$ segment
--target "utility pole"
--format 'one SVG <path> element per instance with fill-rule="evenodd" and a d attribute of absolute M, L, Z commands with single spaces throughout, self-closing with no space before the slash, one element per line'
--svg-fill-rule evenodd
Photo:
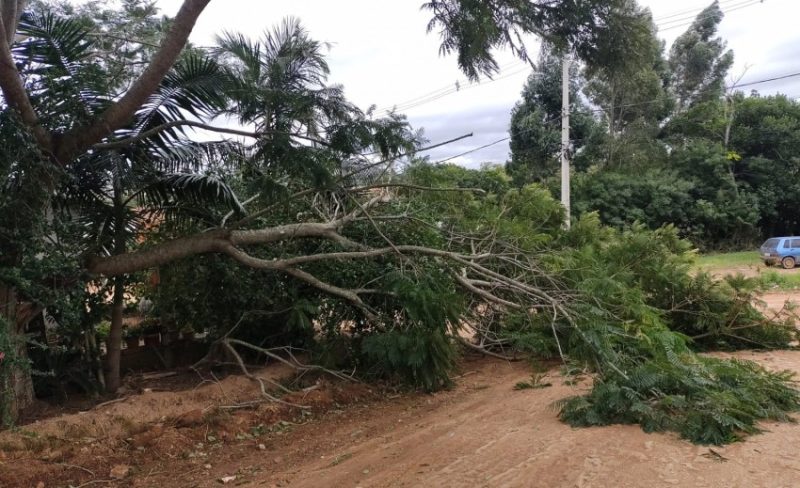
<path fill-rule="evenodd" d="M 569 136 L 570 124 L 569 120 L 570 110 L 569 94 L 570 76 L 570 59 L 568 54 L 564 55 L 562 69 L 562 123 L 561 146 L 561 202 L 565 209 L 565 228 L 570 229 L 570 178 L 569 155 Z"/>

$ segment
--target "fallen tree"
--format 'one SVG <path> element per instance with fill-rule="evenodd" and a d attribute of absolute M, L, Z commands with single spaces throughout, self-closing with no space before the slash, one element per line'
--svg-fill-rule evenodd
<path fill-rule="evenodd" d="M 308 339 L 329 362 L 350 365 L 364 377 L 398 379 L 430 391 L 448 385 L 457 357 L 456 337 L 465 322 L 479 335 L 472 345 L 496 354 L 498 348 L 551 357 L 592 370 L 597 377 L 593 393 L 565 404 L 562 418 L 579 425 L 639 421 L 645 428 L 676 430 L 693 441 L 722 443 L 754 430 L 759 419 L 783 419 L 798 406 L 798 394 L 785 376 L 770 374 L 754 365 L 698 358 L 681 332 L 693 315 L 703 314 L 704 342 L 742 336 L 762 347 L 783 347 L 792 339 L 791 324 L 766 320 L 737 294 L 690 276 L 688 247 L 672 230 L 613 232 L 590 217 L 563 231 L 563 209 L 540 187 L 510 189 L 502 172 L 473 173 L 448 167 L 413 165 L 401 173 L 394 162 L 424 151 L 402 116 L 374 120 L 345 101 L 340 90 L 322 86 L 327 65 L 310 55 L 313 87 L 302 81 L 278 85 L 300 101 L 280 111 L 258 111 L 254 106 L 283 107 L 271 97 L 282 77 L 262 79 L 243 96 L 240 84 L 222 113 L 241 114 L 241 122 L 257 127 L 253 133 L 238 132 L 252 140 L 220 155 L 204 145 L 205 154 L 214 156 L 205 169 L 226 175 L 225 184 L 200 186 L 227 197 L 202 206 L 189 186 L 150 185 L 135 195 L 167 197 L 152 216 L 164 218 L 163 229 L 142 231 L 143 241 L 132 247 L 88 247 L 84 264 L 87 273 L 114 280 L 120 296 L 124 275 L 159 267 L 166 273 L 179 262 L 195 270 L 200 259 L 222 257 L 237 264 L 233 276 L 244 268 L 262 275 L 257 292 L 270 297 L 272 307 L 286 304 Z M 102 179 L 108 169 L 91 165 L 99 160 L 133 166 L 168 151 L 175 166 L 185 162 L 186 145 L 196 148 L 176 127 L 193 125 L 177 118 L 184 109 L 148 112 L 158 123 L 127 125 L 161 86 L 176 80 L 167 77 L 191 27 L 208 1 L 186 0 L 154 61 L 119 99 L 95 97 L 90 115 L 56 114 L 62 126 L 46 128 L 38 117 L 6 44 L 0 43 L 0 84 L 8 106 L 4 127 L 27 127 L 31 160 L 46 169 L 42 181 L 31 180 L 31 169 L 14 160 L 10 172 L 25 190 L 58 189 L 58 167 L 84 185 L 102 189 L 122 184 L 123 178 Z M 459 2 L 430 2 L 444 29 L 448 49 L 461 49 L 463 18 L 451 15 Z M 200 62 L 230 88 L 252 66 L 236 60 L 222 67 Z M 219 342 L 234 358 L 241 357 L 238 347 L 262 354 L 270 349 L 232 335 Z M 297 23 L 287 22 L 284 30 L 287 49 L 311 53 Z M 482 44 L 486 49 L 509 40 L 502 33 L 506 16 L 500 16 Z M 189 286 L 211 290 L 206 299 L 228 300 L 232 290 L 211 289 L 215 281 L 183 280 Z M 166 220 L 187 194 L 196 218 Z M 608 2 L 590 2 L 582 26 L 607 10 Z M 47 208 L 49 197 L 32 190 L 37 197 L 34 214 Z M 255 58 L 254 66 L 288 66 L 273 59 Z M 502 1 L 498 11 L 508 14 L 523 4 Z M 485 55 L 471 74 L 493 70 Z M 64 99 L 63 91 L 40 96 L 48 103 Z M 92 68 L 80 55 L 69 68 Z M 165 181 L 198 182 L 197 174 Z M 55 81 L 65 81 L 59 57 Z M 248 331 L 264 342 L 268 330 Z M 115 232 L 127 228 L 120 217 L 112 227 Z M 542 23 L 537 16 L 514 18 Z M 133 205 L 115 205 L 122 214 Z M 574 40 L 585 32 L 575 25 Z M 245 373 L 258 381 L 238 359 Z"/>

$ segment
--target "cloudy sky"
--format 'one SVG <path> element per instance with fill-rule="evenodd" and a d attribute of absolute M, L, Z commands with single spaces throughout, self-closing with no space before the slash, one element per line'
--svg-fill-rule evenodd
<path fill-rule="evenodd" d="M 459 71 L 454 57 L 441 57 L 438 52 L 439 40 L 435 33 L 425 34 L 429 13 L 420 10 L 421 0 L 212 0 L 192 34 L 192 41 L 200 45 L 212 45 L 215 34 L 225 30 L 237 31 L 256 37 L 286 16 L 298 16 L 314 38 L 331 44 L 328 60 L 331 67 L 330 82 L 343 84 L 348 97 L 364 109 L 374 104 L 379 110 L 394 107 L 407 115 L 414 126 L 424 128 L 426 137 L 434 143 L 472 132 L 474 136 L 428 153 L 433 161 L 446 159 L 506 137 L 511 110 L 531 69 L 504 51 L 497 56 L 503 70 L 492 80 L 487 79 L 476 85 L 471 85 Z M 720 33 L 735 54 L 736 62 L 730 74 L 745 83 L 800 71 L 800 31 L 796 27 L 800 12 L 798 0 L 719 0 L 725 14 Z M 710 3 L 704 0 L 638 0 L 650 9 L 668 47 L 699 11 Z M 508 142 L 502 142 L 452 160 L 468 166 L 476 166 L 483 162 L 504 162 L 508 156 Z M 800 98 L 800 77 L 751 86 L 766 94 L 778 92 Z M 157 0 L 165 14 L 174 15 L 182 0 Z M 535 51 L 535 40 L 530 40 L 531 51 Z"/>

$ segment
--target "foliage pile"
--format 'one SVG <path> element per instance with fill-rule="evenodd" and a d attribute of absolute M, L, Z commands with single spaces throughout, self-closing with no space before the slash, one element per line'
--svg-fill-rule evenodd
<path fill-rule="evenodd" d="M 564 276 L 583 297 L 572 305 L 577 332 L 570 333 L 570 352 L 597 370 L 594 386 L 588 395 L 570 399 L 562 404 L 561 418 L 573 425 L 602 425 L 612 423 L 639 423 L 646 431 L 671 430 L 694 442 L 717 444 L 726 443 L 758 430 L 757 423 L 766 419 L 789 421 L 787 414 L 800 408 L 800 395 L 795 389 L 789 373 L 770 373 L 754 363 L 697 356 L 698 349 L 786 348 L 798 336 L 794 320 L 770 320 L 753 305 L 757 281 L 739 276 L 722 283 L 714 281 L 706 274 L 690 274 L 692 258 L 688 243 L 678 239 L 676 229 L 668 227 L 652 231 L 635 227 L 615 235 L 608 243 L 596 243 L 565 253 Z M 589 227 L 599 228 L 589 218 Z"/>
<path fill-rule="evenodd" d="M 540 265 L 531 279 L 544 293 L 559 300 L 559 315 L 542 308 L 521 310 L 497 306 L 487 329 L 478 329 L 478 335 L 499 334 L 502 344 L 541 357 L 554 357 L 561 351 L 571 366 L 596 372 L 595 383 L 591 393 L 562 402 L 561 418 L 574 425 L 601 425 L 613 423 L 637 423 L 647 430 L 671 430 L 694 442 L 720 444 L 758 431 L 757 422 L 767 419 L 789 420 L 788 413 L 800 409 L 800 396 L 787 373 L 770 373 L 753 363 L 698 356 L 697 351 L 787 347 L 798 338 L 793 318 L 769 319 L 754 304 L 759 281 L 738 276 L 720 282 L 693 270 L 697 256 L 690 243 L 680 238 L 674 226 L 650 230 L 639 224 L 622 231 L 603 226 L 596 214 L 585 214 L 566 232 L 545 217 L 554 200 L 534 186 L 523 187 L 525 206 L 540 211 L 526 213 L 527 228 L 496 224 L 511 221 L 519 206 L 505 207 L 517 190 L 469 202 L 465 207 L 479 218 L 458 220 L 459 233 L 476 232 L 479 222 L 494 228 L 493 240 L 525 249 Z M 407 176 L 429 184 L 459 184 L 470 171 L 452 167 L 413 166 Z M 440 208 L 447 197 L 432 196 L 435 208 Z M 502 297 L 512 302 L 520 297 L 510 292 Z M 531 239 L 537 229 L 545 235 Z M 482 308 L 477 314 L 488 315 Z M 529 308 L 537 303 L 525 302 Z"/>
<path fill-rule="evenodd" d="M 622 373 L 605 374 L 596 379 L 591 392 L 585 396 L 573 397 L 560 402 L 560 418 L 574 426 L 593 426 L 615 424 L 640 424 L 645 431 L 674 431 L 692 442 L 704 444 L 724 444 L 736 441 L 749 434 L 761 432 L 757 424 L 764 420 L 793 421 L 789 414 L 800 410 L 800 397 L 788 372 L 770 372 L 752 362 L 701 357 L 691 352 L 674 333 L 665 332 L 654 336 L 647 336 L 649 355 L 646 362 L 633 365 Z"/>

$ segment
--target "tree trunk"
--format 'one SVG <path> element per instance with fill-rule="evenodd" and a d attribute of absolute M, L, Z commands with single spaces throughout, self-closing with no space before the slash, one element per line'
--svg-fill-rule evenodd
<path fill-rule="evenodd" d="M 4 425 L 13 424 L 18 418 L 20 413 L 34 402 L 34 392 L 32 378 L 30 371 L 27 350 L 27 343 L 24 336 L 25 326 L 29 321 L 27 317 L 19 317 L 17 313 L 17 296 L 14 288 L 0 283 L 0 320 L 6 323 L 0 325 L 7 329 L 0 332 L 8 335 L 8 347 L 13 350 L 3 351 L 6 357 L 0 363 L 0 373 L 2 385 L 2 396 L 0 400 L 0 417 Z"/>
<path fill-rule="evenodd" d="M 107 346 L 106 366 L 107 372 L 105 378 L 107 391 L 114 394 L 120 386 L 120 364 L 123 322 L 124 300 L 124 276 L 115 277 L 112 307 L 110 332 L 108 337 Z"/>
<path fill-rule="evenodd" d="M 111 324 L 107 345 L 107 360 L 106 391 L 113 394 L 120 388 L 120 365 L 123 321 L 125 276 L 121 274 L 114 277 L 114 287 L 112 303 Z M 126 235 L 125 230 L 127 223 L 125 216 L 125 205 L 123 197 L 123 187 L 120 175 L 116 174 L 113 182 L 114 222 L 114 254 L 118 255 L 126 253 Z"/>
<path fill-rule="evenodd" d="M 735 113 L 734 99 L 729 94 L 725 99 L 724 103 L 726 124 L 724 135 L 724 147 L 727 152 L 729 144 L 731 128 L 734 121 Z M 738 185 L 736 179 L 734 167 L 736 163 L 733 159 L 729 159 L 728 169 L 730 178 L 733 185 L 735 195 L 738 199 L 739 195 Z"/>
<path fill-rule="evenodd" d="M 17 28 L 19 20 L 26 7 L 28 0 L 0 0 L 0 17 L 2 21 L 7 43 L 10 45 L 14 43 Z"/>

